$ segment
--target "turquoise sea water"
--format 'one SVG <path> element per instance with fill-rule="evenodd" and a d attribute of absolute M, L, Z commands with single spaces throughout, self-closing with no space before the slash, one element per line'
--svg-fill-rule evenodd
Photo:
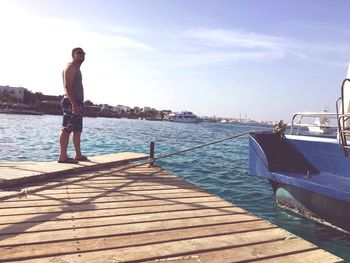
<path fill-rule="evenodd" d="M 350 237 L 277 208 L 274 204 L 272 189 L 267 181 L 248 174 L 248 140 L 246 136 L 240 138 L 209 146 L 157 161 L 162 167 L 212 193 L 232 202 L 237 205 L 341 257 L 350 263 Z M 166 154 L 244 132 L 261 130 L 267 128 L 261 127 L 240 126 L 224 123 L 209 123 L 189 124 L 121 119 L 95 118 L 84 118 L 84 132 L 82 138 L 82 147 L 84 154 L 89 156 L 128 151 L 137 152 L 148 154 L 150 141 L 155 141 L 155 156 Z M 0 160 L 19 161 L 52 161 L 57 159 L 59 150 L 58 138 L 60 131 L 61 117 L 45 115 L 41 116 L 0 114 Z M 70 154 L 73 155 L 73 150 L 70 144 Z"/>

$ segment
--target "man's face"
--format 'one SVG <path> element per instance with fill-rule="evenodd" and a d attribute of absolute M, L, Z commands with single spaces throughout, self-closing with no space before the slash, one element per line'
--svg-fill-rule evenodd
<path fill-rule="evenodd" d="M 76 50 L 73 54 L 73 60 L 76 61 L 83 62 L 85 58 L 85 54 L 87 54 L 81 49 Z"/>

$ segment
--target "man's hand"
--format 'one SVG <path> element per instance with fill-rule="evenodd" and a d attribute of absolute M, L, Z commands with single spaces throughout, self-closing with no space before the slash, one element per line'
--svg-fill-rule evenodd
<path fill-rule="evenodd" d="M 79 106 L 75 105 L 72 106 L 72 111 L 73 115 L 80 115 L 80 111 Z"/>

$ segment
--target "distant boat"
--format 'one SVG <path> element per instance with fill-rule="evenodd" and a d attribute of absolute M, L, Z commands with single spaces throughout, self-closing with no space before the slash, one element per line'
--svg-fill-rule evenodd
<path fill-rule="evenodd" d="M 332 127 L 329 118 L 325 116 L 321 116 L 323 117 L 317 117 L 316 121 L 311 125 L 307 126 L 308 130 L 312 133 L 323 134 L 333 134 L 336 132 L 336 128 Z M 328 112 L 328 108 L 327 108 L 322 112 L 326 113 Z"/>
<path fill-rule="evenodd" d="M 190 123 L 197 123 L 199 122 L 199 118 L 196 115 L 189 111 L 181 111 L 183 112 L 173 113 L 169 114 L 168 116 L 168 120 L 171 121 L 175 122 Z"/>

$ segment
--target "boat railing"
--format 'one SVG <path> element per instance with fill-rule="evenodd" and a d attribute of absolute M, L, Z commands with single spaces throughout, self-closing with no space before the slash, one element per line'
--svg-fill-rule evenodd
<path fill-rule="evenodd" d="M 301 130 L 303 127 L 307 127 L 306 128 L 311 126 L 318 127 L 322 128 L 323 126 L 322 125 L 318 125 L 307 123 L 303 123 L 304 119 L 309 118 L 307 119 L 314 118 L 322 118 L 333 119 L 335 123 L 338 123 L 339 113 L 318 112 L 299 112 L 294 114 L 292 118 L 291 125 L 290 134 L 293 135 L 299 135 L 301 134 Z M 334 124 L 330 124 L 326 126 L 328 127 L 327 128 L 337 129 L 338 131 L 338 126 Z"/>
<path fill-rule="evenodd" d="M 348 113 L 348 109 L 345 109 L 345 105 L 344 101 L 345 95 L 345 88 L 348 83 L 350 79 L 346 78 L 342 83 L 341 88 L 341 96 L 336 102 L 336 113 L 320 112 L 299 112 L 295 114 L 292 119 L 291 125 L 291 129 L 290 134 L 294 134 L 298 135 L 301 134 L 301 128 L 304 127 L 311 127 L 309 126 L 318 127 L 314 124 L 307 124 L 302 122 L 304 118 L 322 118 L 335 119 L 336 125 L 332 124 L 326 126 L 331 129 L 336 129 L 338 136 L 341 140 L 340 143 L 347 145 L 346 143 L 347 139 L 346 136 L 348 132 L 350 137 L 350 130 L 346 132 L 346 123 L 350 122 L 350 113 Z M 319 127 L 321 128 L 322 126 L 320 123 Z"/>
<path fill-rule="evenodd" d="M 343 149 L 345 157 L 346 156 L 348 156 L 350 151 L 350 146 L 348 145 L 348 141 L 350 138 L 350 127 L 349 121 L 350 123 L 350 119 L 349 108 L 345 109 L 345 106 L 348 106 L 349 102 L 347 101 L 345 102 L 345 90 L 346 84 L 350 83 L 350 79 L 346 78 L 342 83 L 341 88 L 341 97 L 337 100 L 336 105 L 338 121 L 338 134 L 339 142 Z M 349 98 L 346 99 L 348 100 Z"/>
<path fill-rule="evenodd" d="M 350 84 L 350 79 L 344 79 L 341 86 L 341 95 L 336 102 L 336 107 L 338 119 L 340 120 L 339 125 L 339 127 L 344 127 L 346 126 L 345 123 L 350 120 L 350 117 L 348 113 L 348 109 L 345 109 L 345 105 L 346 106 L 344 102 L 345 94 L 345 87 L 348 81 Z"/>

